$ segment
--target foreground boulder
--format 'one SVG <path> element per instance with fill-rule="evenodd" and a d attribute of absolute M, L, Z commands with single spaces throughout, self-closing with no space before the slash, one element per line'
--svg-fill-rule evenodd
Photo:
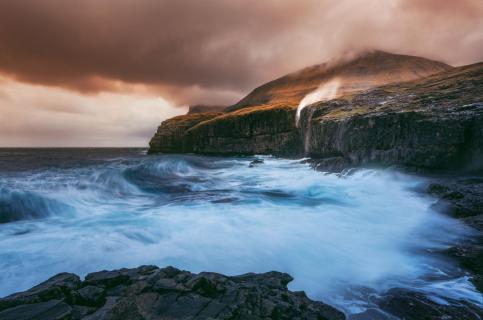
<path fill-rule="evenodd" d="M 292 292 L 287 289 L 287 285 L 292 279 L 287 273 L 271 272 L 260 274 L 248 274 L 230 277 L 214 273 L 205 273 L 195 274 L 170 267 L 161 269 L 155 266 L 142 266 L 138 268 L 96 272 L 88 275 L 82 283 L 77 275 L 66 273 L 58 274 L 45 282 L 27 291 L 14 294 L 0 300 L 0 320 L 52 319 L 115 320 L 169 319 L 293 319 L 335 320 L 346 319 L 341 312 L 321 302 L 312 301 L 302 292 Z"/>

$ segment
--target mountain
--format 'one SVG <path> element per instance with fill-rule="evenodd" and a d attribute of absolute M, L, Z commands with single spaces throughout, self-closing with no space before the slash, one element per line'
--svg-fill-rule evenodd
<path fill-rule="evenodd" d="M 237 103 L 224 110 L 229 112 L 244 108 L 254 106 L 269 106 L 286 105 L 297 106 L 302 99 L 311 92 L 333 81 L 337 81 L 337 92 L 333 98 L 378 86 L 393 83 L 410 81 L 448 70 L 452 67 L 444 63 L 414 56 L 395 54 L 379 51 L 372 51 L 353 57 L 343 56 L 333 61 L 309 67 L 269 82 L 255 89 Z"/>
<path fill-rule="evenodd" d="M 190 152 L 206 154 L 269 154 L 290 157 L 310 157 L 318 160 L 319 165 L 336 169 L 365 165 L 400 165 L 431 169 L 461 168 L 466 166 L 482 168 L 483 162 L 483 63 L 457 68 L 422 79 L 378 87 L 351 95 L 312 104 L 301 112 L 299 127 L 295 123 L 296 110 L 290 106 L 280 107 L 252 107 L 223 114 L 195 125 L 186 131 L 180 143 Z"/>
<path fill-rule="evenodd" d="M 281 78 L 256 89 L 227 112 L 221 113 L 209 113 L 186 122 L 188 116 L 183 116 L 164 121 L 150 143 L 150 152 L 185 152 L 228 155 L 247 154 L 268 154 L 289 157 L 307 156 L 318 160 L 319 165 L 334 168 L 363 165 L 400 165 L 431 169 L 452 168 L 475 165 L 483 163 L 483 121 L 483 63 L 462 67 L 454 68 L 441 63 L 421 58 L 397 55 L 377 51 L 326 69 L 333 71 L 322 73 L 313 71 L 314 67 Z M 334 73 L 340 80 L 338 94 L 328 99 L 312 103 L 300 113 L 300 121 L 296 123 L 298 99 L 302 97 L 300 84 L 316 83 L 313 76 L 323 74 L 326 82 L 334 81 Z M 405 82 L 393 83 L 396 79 L 415 78 Z M 386 81 L 391 83 L 367 89 L 367 88 Z M 310 92 L 307 85 L 304 92 Z"/>

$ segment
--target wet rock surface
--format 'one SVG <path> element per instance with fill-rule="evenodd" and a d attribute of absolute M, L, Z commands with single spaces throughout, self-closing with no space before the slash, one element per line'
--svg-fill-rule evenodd
<path fill-rule="evenodd" d="M 437 199 L 432 208 L 441 213 L 455 217 L 474 229 L 474 233 L 472 237 L 461 241 L 453 247 L 444 250 L 440 253 L 450 258 L 460 265 L 468 274 L 475 287 L 481 292 L 483 291 L 483 230 L 482 226 L 483 214 L 482 206 L 483 200 L 483 178 L 477 175 L 466 176 L 460 175 L 437 177 L 433 175 L 427 176 L 428 182 L 423 188 L 416 190 L 424 194 L 429 194 Z M 483 318 L 483 310 L 478 306 L 471 303 L 459 300 L 446 299 L 446 301 L 439 301 L 416 291 L 399 288 L 393 288 L 381 296 L 376 303 L 383 311 L 397 319 L 424 320 L 457 320 L 461 319 L 478 320 Z M 371 315 L 360 319 L 380 319 Z M 381 319 L 387 319 L 383 315 Z"/>
<path fill-rule="evenodd" d="M 258 158 L 253 160 L 249 163 L 248 167 L 252 168 L 256 166 L 260 165 L 264 163 L 264 160 L 262 159 L 258 159 Z"/>
<path fill-rule="evenodd" d="M 55 319 L 81 319 L 85 320 L 104 319 L 118 320 L 167 319 L 293 319 L 335 320 L 346 319 L 341 312 L 321 302 L 312 301 L 302 292 L 292 292 L 287 289 L 287 285 L 292 279 L 288 274 L 273 272 L 258 274 L 248 274 L 230 277 L 214 273 L 205 273 L 195 274 L 170 267 L 160 269 L 155 266 L 143 266 L 133 269 L 124 269 L 91 273 L 82 282 L 77 275 L 66 273 L 58 274 L 45 282 L 27 291 L 14 294 L 0 300 L 0 320 Z"/>
<path fill-rule="evenodd" d="M 427 187 L 426 192 L 440 199 L 432 206 L 435 210 L 452 216 L 459 219 L 474 229 L 474 236 L 447 250 L 446 254 L 458 260 L 461 265 L 472 274 L 472 281 L 481 293 L 483 290 L 483 176 L 473 176 L 469 177 L 457 177 L 433 178 L 431 183 Z"/>
<path fill-rule="evenodd" d="M 470 304 L 459 301 L 450 301 L 450 304 L 438 303 L 419 293 L 402 289 L 391 289 L 379 304 L 381 309 L 392 315 L 404 320 L 461 320 L 459 319 L 476 320 L 480 319 L 483 315 L 482 310 Z"/>

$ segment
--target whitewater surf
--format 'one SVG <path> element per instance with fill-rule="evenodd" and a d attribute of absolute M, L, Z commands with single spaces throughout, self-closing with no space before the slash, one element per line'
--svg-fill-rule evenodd
<path fill-rule="evenodd" d="M 0 236 L 0 296 L 26 289 L 59 272 L 73 272 L 83 276 L 92 271 L 150 264 L 162 266 L 170 265 L 195 272 L 212 271 L 228 274 L 277 270 L 291 274 L 295 279 L 289 287 L 293 290 L 304 290 L 312 299 L 320 299 L 352 315 L 377 307 L 376 298 L 392 288 L 405 288 L 420 292 L 440 303 L 457 300 L 482 305 L 482 297 L 469 280 L 468 274 L 439 252 L 472 235 L 472 230 L 456 220 L 440 214 L 430 209 L 435 200 L 415 192 L 425 179 L 389 170 L 360 170 L 348 175 L 338 175 L 314 171 L 303 161 L 261 157 L 257 164 L 249 166 L 254 157 L 225 158 L 184 155 L 146 156 L 141 149 L 47 149 L 39 150 L 5 149 L 0 152 L 0 209 L 1 213 Z"/>

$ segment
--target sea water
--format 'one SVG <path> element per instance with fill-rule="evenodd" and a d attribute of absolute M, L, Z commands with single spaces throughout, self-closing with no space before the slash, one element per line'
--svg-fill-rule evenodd
<path fill-rule="evenodd" d="M 458 241 L 472 236 L 472 231 L 456 220 L 440 214 L 430 209 L 435 200 L 415 192 L 425 179 L 389 170 L 359 170 L 347 175 L 331 174 L 315 171 L 303 161 L 261 157 L 264 163 L 249 167 L 254 157 L 223 158 L 186 155 L 166 155 L 148 156 L 142 149 L 2 149 L 0 156 L 0 296 L 27 289 L 60 272 L 73 272 L 82 276 L 95 271 L 152 264 L 162 267 L 169 265 L 194 272 L 211 271 L 232 275 L 275 270 L 289 273 L 295 280 L 288 286 L 292 290 L 303 290 L 313 299 L 320 299 L 341 309 L 349 316 L 374 307 L 374 298 L 393 288 L 406 288 L 420 292 L 441 303 L 450 300 L 463 300 L 482 305 L 482 296 L 473 286 L 465 272 L 438 253 Z"/>

